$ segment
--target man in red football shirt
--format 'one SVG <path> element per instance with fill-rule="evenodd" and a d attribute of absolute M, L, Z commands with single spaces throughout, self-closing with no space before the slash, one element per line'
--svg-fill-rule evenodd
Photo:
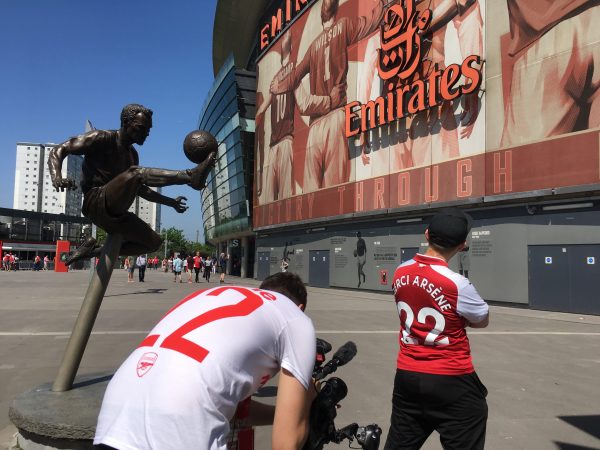
<path fill-rule="evenodd" d="M 433 216 L 425 235 L 430 245 L 426 252 L 396 268 L 392 285 L 400 319 L 400 343 L 394 387 L 391 424 L 384 450 L 401 449 L 419 449 L 433 431 L 438 430 L 443 449 L 484 449 L 487 416 L 486 389 L 474 371 L 465 327 L 482 328 L 488 326 L 489 316 L 488 306 L 468 279 L 448 269 L 448 261 L 464 247 L 471 225 L 471 218 L 459 209 L 447 209 Z"/>

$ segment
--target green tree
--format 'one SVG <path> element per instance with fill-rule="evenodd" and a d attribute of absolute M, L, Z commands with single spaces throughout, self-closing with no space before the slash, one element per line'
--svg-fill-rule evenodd
<path fill-rule="evenodd" d="M 163 229 L 160 234 L 163 240 L 163 242 L 157 253 L 160 257 L 165 255 L 165 246 L 166 248 L 166 253 L 167 257 L 172 254 L 176 252 L 186 252 L 187 246 L 187 241 L 184 236 L 183 231 L 174 227 L 167 229 Z"/>
<path fill-rule="evenodd" d="M 99 227 L 96 227 L 96 238 L 97 242 L 99 245 L 103 245 L 105 243 L 107 235 L 106 231 Z"/>

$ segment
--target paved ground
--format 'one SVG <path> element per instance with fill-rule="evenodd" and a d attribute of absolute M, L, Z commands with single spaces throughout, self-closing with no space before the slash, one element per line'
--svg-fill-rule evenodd
<path fill-rule="evenodd" d="M 469 332 L 475 363 L 481 378 L 488 388 L 489 416 L 487 442 L 488 449 L 600 449 L 600 317 L 534 311 L 492 306 L 491 325 L 488 329 Z M 0 273 L 0 411 L 0 448 L 5 448 L 14 431 L 6 413 L 13 398 L 24 391 L 54 379 L 69 335 L 79 310 L 89 278 L 87 271 L 62 274 L 39 272 Z M 343 401 L 336 424 L 342 426 L 354 421 L 364 424 L 378 422 L 386 435 L 391 407 L 390 401 L 395 365 L 398 320 L 391 295 L 344 290 L 309 288 L 309 313 L 320 336 L 330 341 L 336 348 L 348 340 L 356 341 L 359 352 L 352 362 L 337 372 L 349 385 L 349 396 Z M 113 371 L 166 310 L 199 285 L 173 283 L 169 275 L 148 270 L 145 283 L 126 283 L 126 272 L 119 270 L 113 277 L 80 368 L 79 374 Z M 269 428 L 257 431 L 256 449 L 269 449 Z M 436 435 L 423 448 L 441 449 Z M 257 281 L 228 278 L 230 282 L 257 286 Z"/>

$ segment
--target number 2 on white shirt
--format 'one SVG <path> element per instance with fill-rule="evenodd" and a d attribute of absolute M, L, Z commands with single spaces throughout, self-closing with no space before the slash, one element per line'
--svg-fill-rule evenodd
<path fill-rule="evenodd" d="M 169 335 L 165 337 L 159 347 L 169 349 L 183 354 L 201 363 L 209 353 L 209 350 L 183 337 L 196 329 L 209 323 L 226 318 L 247 316 L 263 305 L 263 298 L 270 300 L 276 300 L 275 296 L 268 292 L 262 291 L 255 292 L 247 288 L 233 287 L 219 287 L 208 292 L 204 295 L 211 296 L 216 296 L 229 290 L 234 290 L 246 296 L 236 304 L 221 306 L 205 312 L 193 318 L 179 327 Z M 161 336 L 157 334 L 146 336 L 138 347 L 150 347 L 154 346 Z M 167 313 L 167 316 L 188 300 L 187 298 Z M 197 295 L 188 299 L 190 300 L 195 299 Z"/>

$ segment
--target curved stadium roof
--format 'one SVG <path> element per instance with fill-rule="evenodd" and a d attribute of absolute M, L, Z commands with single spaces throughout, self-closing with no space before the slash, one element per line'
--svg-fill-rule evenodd
<path fill-rule="evenodd" d="M 258 23 L 270 0 L 218 0 L 216 8 L 213 31 L 213 71 L 215 76 L 229 55 L 233 53 L 234 59 L 239 66 L 246 66 L 247 61 L 258 33 Z"/>

